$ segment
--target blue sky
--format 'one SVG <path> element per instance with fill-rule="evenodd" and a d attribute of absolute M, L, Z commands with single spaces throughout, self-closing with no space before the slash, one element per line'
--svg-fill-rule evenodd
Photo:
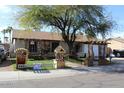
<path fill-rule="evenodd" d="M 124 35 L 124 14 L 123 9 L 124 11 L 124 6 L 114 5 L 110 6 L 104 6 L 108 15 L 112 17 L 112 19 L 116 22 L 117 26 L 113 29 L 112 30 L 111 36 L 108 37 L 120 37 L 118 36 L 123 37 Z M 9 27 L 7 26 L 12 26 L 13 28 L 18 29 L 20 28 L 16 19 L 16 15 L 18 14 L 18 9 L 14 6 L 11 5 L 11 6 L 0 5 L 0 31 L 3 30 L 3 29 Z M 0 34 L 1 40 L 3 40 L 3 36 L 1 32 Z"/>
<path fill-rule="evenodd" d="M 111 37 L 118 37 L 116 36 L 124 37 L 124 11 L 123 13 L 124 9 L 124 5 L 114 5 L 112 6 L 105 6 L 107 12 L 111 17 L 112 15 L 112 18 L 116 23 L 117 24 L 115 28 L 113 29 L 112 30 Z"/>
<path fill-rule="evenodd" d="M 18 23 L 15 18 L 16 15 L 18 11 L 15 7 L 16 6 L 10 6 L 0 5 L 0 31 L 1 31 L 9 26 L 13 26 L 12 27 L 17 29 L 18 27 L 19 29 Z M 4 34 L 0 33 L 0 38 L 3 42 L 3 35 Z"/>

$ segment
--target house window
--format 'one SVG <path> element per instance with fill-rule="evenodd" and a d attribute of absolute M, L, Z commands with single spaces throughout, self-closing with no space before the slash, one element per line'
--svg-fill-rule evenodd
<path fill-rule="evenodd" d="M 37 42 L 35 41 L 30 41 L 29 44 L 29 51 L 32 52 L 37 52 Z"/>

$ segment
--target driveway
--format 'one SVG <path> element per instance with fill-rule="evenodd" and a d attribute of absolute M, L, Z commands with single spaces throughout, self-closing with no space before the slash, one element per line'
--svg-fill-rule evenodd
<path fill-rule="evenodd" d="M 66 64 L 72 67 L 73 70 L 83 71 L 92 72 L 98 72 L 111 73 L 124 73 L 124 58 L 113 58 L 112 60 L 112 64 L 104 66 L 98 66 L 98 65 L 90 67 L 85 66 L 78 64 L 76 66 L 76 63 L 72 63 L 68 62 Z"/>
<path fill-rule="evenodd" d="M 0 71 L 13 71 L 13 69 L 12 64 L 10 60 L 7 60 L 3 62 L 0 64 Z"/>
<path fill-rule="evenodd" d="M 119 63 L 120 63 L 124 64 L 124 58 L 112 58 L 112 62 Z"/>

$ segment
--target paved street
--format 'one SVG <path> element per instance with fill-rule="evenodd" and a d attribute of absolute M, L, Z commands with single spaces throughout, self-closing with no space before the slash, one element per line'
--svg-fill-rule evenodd
<path fill-rule="evenodd" d="M 123 89 L 124 85 L 124 74 L 119 74 L 115 73 L 111 74 L 103 73 L 89 73 L 87 74 L 80 74 L 72 76 L 59 77 L 55 78 L 44 79 L 32 80 L 20 80 L 14 81 L 2 82 L 1 80 L 0 85 L 0 87 L 5 87 L 12 88 L 16 87 L 27 88 L 29 87 L 34 88 L 44 88 L 42 87 L 49 88 L 59 88 L 57 87 L 64 88 L 91 88 L 89 87 L 94 88 L 108 88 L 112 87 L 113 88 L 122 87 Z"/>
<path fill-rule="evenodd" d="M 123 88 L 124 86 L 124 58 L 115 58 L 111 60 L 115 63 L 107 66 L 99 66 L 89 67 L 83 66 L 75 67 L 71 69 L 66 69 L 54 70 L 47 73 L 48 72 L 42 73 L 24 72 L 21 71 L 17 72 L 0 72 L 0 87 L 6 87 L 10 88 L 15 87 L 20 87 L 24 88 L 29 87 L 34 88 L 43 88 L 41 87 L 49 88 L 53 87 L 54 88 L 58 87 L 63 88 L 71 88 L 69 87 L 76 88 L 96 88 L 111 88 L 109 87 L 116 88 Z"/>

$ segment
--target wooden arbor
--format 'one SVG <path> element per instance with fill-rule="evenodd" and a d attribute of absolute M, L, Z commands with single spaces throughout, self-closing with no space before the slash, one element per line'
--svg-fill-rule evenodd
<path fill-rule="evenodd" d="M 106 59 L 106 52 L 107 44 L 109 44 L 105 41 L 87 41 L 82 43 L 87 44 L 88 44 L 88 54 L 86 58 L 85 63 L 84 65 L 91 66 L 93 66 L 94 57 L 93 46 L 94 45 L 98 45 L 98 65 L 104 65 L 108 64 L 107 60 Z"/>

